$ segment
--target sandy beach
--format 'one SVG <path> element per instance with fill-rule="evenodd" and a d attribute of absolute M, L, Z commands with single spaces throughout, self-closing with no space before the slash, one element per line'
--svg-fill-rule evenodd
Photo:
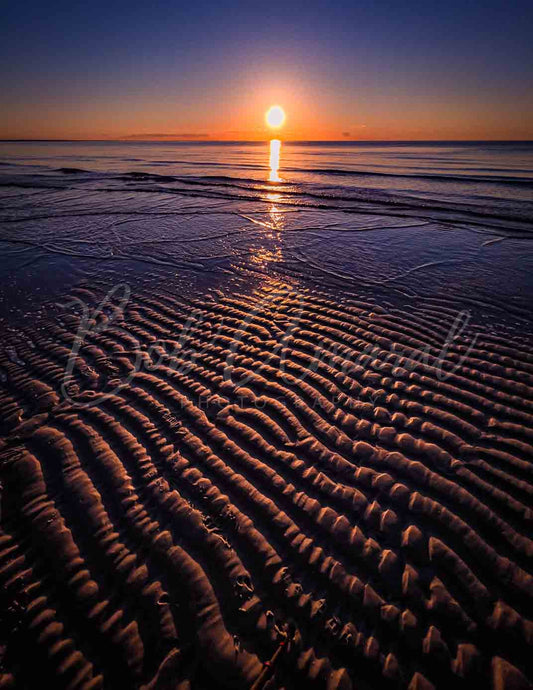
<path fill-rule="evenodd" d="M 347 211 L 297 205 L 283 184 L 269 197 L 249 183 L 257 197 L 215 199 L 209 188 L 201 200 L 151 176 L 107 180 L 77 171 L 5 178 L 2 238 L 17 273 L 4 273 L 2 320 L 6 338 L 0 351 L 1 418 L 0 627 L 3 643 L 0 688 L 140 688 L 147 690 L 199 688 L 408 688 L 412 690 L 483 687 L 504 690 L 531 688 L 532 539 L 533 359 L 525 273 L 509 271 L 529 232 L 525 218 L 502 219 L 496 212 L 482 222 L 465 208 L 450 218 L 411 208 Z M 472 276 L 461 300 L 456 278 Z M 447 263 L 425 255 L 437 246 Z"/>
<path fill-rule="evenodd" d="M 295 622 L 295 637 L 274 668 L 275 678 L 303 687 L 351 688 L 350 674 L 356 673 L 358 687 L 461 687 L 480 676 L 498 688 L 528 687 L 520 669 L 529 666 L 531 577 L 527 569 L 531 553 L 531 383 L 533 360 L 526 340 L 506 340 L 482 333 L 467 357 L 462 342 L 451 345 L 443 367 L 439 357 L 443 335 L 453 324 L 455 312 L 442 302 L 408 314 L 390 313 L 359 301 L 339 306 L 318 292 L 296 293 L 279 284 L 270 292 L 182 301 L 161 293 L 138 296 L 116 323 L 104 314 L 90 323 L 64 394 L 65 372 L 81 319 L 73 316 L 1 358 L 10 385 L 0 401 L 3 424 L 10 431 L 2 449 L 1 591 L 12 600 L 3 621 L 14 630 L 12 663 L 22 675 L 51 674 L 63 687 L 139 686 L 163 689 L 166 677 L 194 687 L 250 687 L 279 644 L 284 624 Z M 40 663 L 24 665 L 27 653 Z M 297 322 L 286 330 L 295 310 Z"/>

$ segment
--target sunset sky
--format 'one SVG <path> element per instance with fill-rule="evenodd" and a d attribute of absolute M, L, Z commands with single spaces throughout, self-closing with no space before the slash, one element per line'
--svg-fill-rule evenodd
<path fill-rule="evenodd" d="M 263 115 L 271 104 L 281 104 L 288 117 L 280 136 L 286 140 L 469 139 L 533 139 L 533 3 L 455 0 L 418 2 L 324 1 L 281 2 L 225 1 L 95 0 L 90 2 L 30 0 L 22 3 L 3 3 L 0 30 L 1 91 L 0 138 L 151 138 L 255 140 L 269 137 Z"/>

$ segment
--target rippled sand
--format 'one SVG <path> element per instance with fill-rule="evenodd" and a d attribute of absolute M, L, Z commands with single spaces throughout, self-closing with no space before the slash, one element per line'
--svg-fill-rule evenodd
<path fill-rule="evenodd" d="M 5 633 L 0 687 L 109 688 L 428 688 L 526 688 L 531 670 L 531 523 L 533 412 L 531 339 L 471 322 L 453 337 L 458 308 L 451 298 L 419 299 L 407 310 L 354 299 L 337 300 L 331 293 L 273 281 L 245 291 L 208 291 L 186 300 L 168 286 L 135 291 L 123 313 L 107 309 L 89 323 L 80 348 L 75 347 L 82 311 L 66 310 L 34 333 L 29 322 L 2 354 L 0 412 L 5 438 L 1 446 L 2 515 L 0 539 L 1 630 Z M 71 289 L 81 304 L 98 304 L 98 290 Z M 268 667 L 286 634 L 291 638 Z"/>

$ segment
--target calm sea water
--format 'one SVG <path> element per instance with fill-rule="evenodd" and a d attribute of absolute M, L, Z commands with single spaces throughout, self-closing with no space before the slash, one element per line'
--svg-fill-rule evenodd
<path fill-rule="evenodd" d="M 521 142 L 280 144 L 279 159 L 269 143 L 83 142 L 0 142 L 0 236 L 3 248 L 0 270 L 0 308 L 5 312 L 29 304 L 38 290 L 45 296 L 106 271 L 147 276 L 169 272 L 186 289 L 195 290 L 206 281 L 211 285 L 276 277 L 298 281 L 304 280 L 345 292 L 402 295 L 407 299 L 435 294 L 459 297 L 475 305 L 500 305 L 501 310 L 523 318 L 532 298 L 533 178 L 533 142 Z"/>
<path fill-rule="evenodd" d="M 353 201 L 432 208 L 436 203 L 465 205 L 488 216 L 488 210 L 531 220 L 533 200 L 533 142 L 389 143 L 360 143 L 282 144 L 279 165 L 279 183 L 266 185 L 270 177 L 270 143 L 225 144 L 166 142 L 0 142 L 0 160 L 5 173 L 52 175 L 60 169 L 75 168 L 111 182 L 116 181 L 115 174 L 131 174 L 140 182 L 153 182 L 177 191 L 200 191 L 208 197 L 259 198 L 274 186 L 290 201 L 347 207 Z M 141 172 L 152 176 L 152 180 L 136 175 Z"/>

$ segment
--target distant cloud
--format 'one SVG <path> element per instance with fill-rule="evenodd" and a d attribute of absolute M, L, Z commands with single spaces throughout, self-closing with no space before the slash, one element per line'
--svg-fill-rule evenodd
<path fill-rule="evenodd" d="M 349 131 L 345 131 L 343 132 L 342 133 L 342 137 L 347 138 L 353 137 L 357 137 L 357 133 Z M 365 124 L 358 124 L 352 126 L 352 129 L 354 130 L 363 129 L 364 129 L 368 126 Z"/>
<path fill-rule="evenodd" d="M 143 133 L 141 134 L 132 134 L 121 137 L 121 139 L 136 140 L 166 139 L 171 140 L 199 140 L 208 139 L 210 135 L 199 133 Z"/>

